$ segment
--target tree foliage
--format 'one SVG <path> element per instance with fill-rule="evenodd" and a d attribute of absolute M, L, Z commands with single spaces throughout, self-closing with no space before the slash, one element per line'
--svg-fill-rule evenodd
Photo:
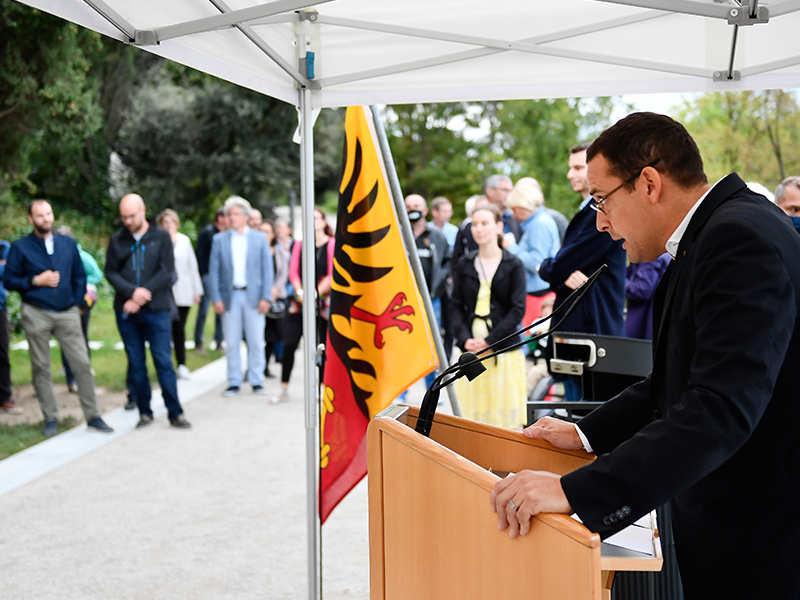
<path fill-rule="evenodd" d="M 574 193 L 566 177 L 570 148 L 582 142 L 591 141 L 606 127 L 610 125 L 610 116 L 615 104 L 615 98 L 589 98 L 585 99 L 551 99 L 531 101 L 511 101 L 499 103 L 496 111 L 492 112 L 492 162 L 515 180 L 526 176 L 535 177 L 542 187 L 547 205 L 572 217 L 583 198 Z"/>
<path fill-rule="evenodd" d="M 285 202 L 291 190 L 299 189 L 299 146 L 291 141 L 298 122 L 295 108 L 272 98 L 205 76 L 193 76 L 188 86 L 183 67 L 163 65 L 135 96 L 132 110 L 123 123 L 115 149 L 130 172 L 129 188 L 138 190 L 156 208 L 170 207 L 187 214 L 208 213 L 227 195 L 233 193 L 242 195 L 261 207 Z M 325 152 L 340 152 L 334 141 L 342 135 L 325 124 L 332 119 L 330 113 L 325 115 L 316 131 L 316 141 L 322 144 L 323 152 L 316 148 L 316 173 L 318 178 L 330 182 L 332 170 L 338 173 L 338 158 L 323 158 Z"/>
<path fill-rule="evenodd" d="M 456 207 L 463 206 L 464 201 L 471 195 L 481 192 L 481 184 L 484 177 L 481 161 L 482 141 L 468 138 L 471 129 L 479 126 L 479 117 L 469 103 L 433 103 L 435 104 L 398 105 L 390 107 L 385 111 L 387 135 L 404 195 L 416 193 L 428 199 L 441 195 L 447 196 Z"/>
<path fill-rule="evenodd" d="M 154 212 L 169 205 L 188 217 L 207 219 L 225 195 L 238 193 L 263 206 L 284 203 L 290 192 L 299 191 L 299 147 L 291 141 L 298 122 L 294 107 L 143 52 L 10 0 L 0 0 L 0 199 L 25 203 L 33 197 L 48 197 L 56 208 L 69 207 L 108 221 L 115 219 L 118 196 L 126 191 L 141 192 Z M 339 111 L 323 111 L 315 129 L 315 167 L 319 194 L 337 187 L 343 129 Z"/>
<path fill-rule="evenodd" d="M 610 98 L 591 99 L 561 99 L 528 101 L 441 103 L 437 104 L 392 106 L 386 110 L 387 131 L 403 193 L 418 193 L 430 200 L 440 194 L 450 199 L 458 213 L 463 213 L 463 204 L 469 196 L 482 193 L 485 179 L 495 173 L 507 174 L 515 180 L 525 176 L 535 177 L 542 186 L 548 205 L 571 215 L 575 212 L 581 198 L 573 192 L 566 177 L 569 149 L 580 142 L 590 140 L 608 125 L 615 100 Z"/>
<path fill-rule="evenodd" d="M 97 102 L 100 81 L 92 74 L 93 56 L 101 52 L 103 45 L 99 35 L 9 0 L 1 0 L 0 5 L 0 145 L 4 150 L 0 154 L 1 192 L 16 186 L 23 195 L 37 193 L 81 206 L 87 186 L 92 186 L 102 174 L 102 168 L 97 165 L 97 146 L 93 141 L 103 127 L 103 113 Z"/>
<path fill-rule="evenodd" d="M 755 181 L 773 190 L 786 176 L 800 174 L 800 111 L 796 94 L 792 91 L 780 90 L 767 90 L 706 94 L 686 102 L 681 112 L 681 119 L 697 143 L 703 157 L 707 175 L 712 182 L 733 171 L 737 172 L 747 181 Z"/>

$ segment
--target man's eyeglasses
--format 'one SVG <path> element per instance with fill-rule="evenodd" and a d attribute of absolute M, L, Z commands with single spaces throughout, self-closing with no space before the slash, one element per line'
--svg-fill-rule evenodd
<path fill-rule="evenodd" d="M 650 167 L 654 167 L 661 161 L 658 158 L 657 160 L 641 168 L 637 174 L 622 183 L 604 196 L 590 196 L 589 200 L 589 204 L 591 208 L 598 212 L 605 213 L 603 206 L 608 197 L 615 193 L 624 187 L 632 183 L 639 178 L 642 173 L 644 168 Z"/>

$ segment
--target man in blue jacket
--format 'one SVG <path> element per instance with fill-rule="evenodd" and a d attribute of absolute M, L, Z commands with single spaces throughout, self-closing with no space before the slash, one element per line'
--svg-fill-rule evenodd
<path fill-rule="evenodd" d="M 272 300 L 273 264 L 268 242 L 263 233 L 248 226 L 248 219 L 252 210 L 250 203 L 246 199 L 233 195 L 225 204 L 226 213 L 230 220 L 230 229 L 213 236 L 209 265 L 209 287 L 206 291 L 213 302 L 216 314 L 223 316 L 229 386 L 222 395 L 231 397 L 239 392 L 243 380 L 240 350 L 243 332 L 248 346 L 248 361 L 247 378 L 255 394 L 268 393 L 261 383 L 266 365 L 265 350 L 265 316 Z"/>
<path fill-rule="evenodd" d="M 151 353 L 171 426 L 180 429 L 188 429 L 192 426 L 184 417 L 177 390 L 177 380 L 171 358 L 171 336 L 172 326 L 171 309 L 174 305 L 172 286 L 176 279 L 172 243 L 169 233 L 147 220 L 145 203 L 139 195 L 129 194 L 122 198 L 119 209 L 124 227 L 111 236 L 106 257 L 105 276 L 116 292 L 114 303 L 118 327 L 128 358 L 131 384 L 140 412 L 139 428 L 150 425 L 154 418 L 151 406 L 151 388 L 146 364 L 145 341 L 149 342 Z"/>
<path fill-rule="evenodd" d="M 14 242 L 9 253 L 3 282 L 7 289 L 17 291 L 22 295 L 21 320 L 28 341 L 34 387 L 44 416 L 44 436 L 51 437 L 57 434 L 58 413 L 51 376 L 50 338 L 55 336 L 72 367 L 78 386 L 79 399 L 89 429 L 105 433 L 114 432 L 100 417 L 86 342 L 82 333 L 80 311 L 85 306 L 86 276 L 76 243 L 72 238 L 54 233 L 52 229 L 54 218 L 52 208 L 47 200 L 33 200 L 28 209 L 28 219 L 34 228 L 31 234 Z"/>
<path fill-rule="evenodd" d="M 558 308 L 572 292 L 585 282 L 603 263 L 609 266 L 560 327 L 561 331 L 618 336 L 624 336 L 624 324 L 623 315 L 625 287 L 626 252 L 620 240 L 614 240 L 596 227 L 596 213 L 589 204 L 589 187 L 586 155 L 589 144 L 582 144 L 571 149 L 568 176 L 574 191 L 580 193 L 583 199 L 580 209 L 568 226 L 561 248 L 554 257 L 545 259 L 540 265 L 538 274 L 556 294 L 554 309 Z M 564 382 L 566 399 L 574 401 L 581 400 L 583 395 L 579 381 L 569 376 Z"/>

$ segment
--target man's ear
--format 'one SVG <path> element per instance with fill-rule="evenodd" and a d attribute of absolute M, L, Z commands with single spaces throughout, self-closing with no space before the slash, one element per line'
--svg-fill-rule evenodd
<path fill-rule="evenodd" d="M 649 202 L 653 203 L 657 203 L 660 199 L 663 188 L 664 180 L 663 182 L 662 174 L 653 167 L 647 166 L 642 170 L 641 179 L 644 185 L 644 190 Z"/>

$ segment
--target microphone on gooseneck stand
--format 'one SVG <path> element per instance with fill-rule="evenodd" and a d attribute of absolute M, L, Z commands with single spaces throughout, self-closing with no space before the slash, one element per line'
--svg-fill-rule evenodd
<path fill-rule="evenodd" d="M 604 263 L 579 287 L 571 293 L 563 303 L 549 315 L 495 342 L 476 353 L 464 352 L 459 356 L 458 361 L 438 375 L 426 392 L 423 398 L 418 417 L 415 431 L 427 437 L 429 436 L 436 410 L 441 389 L 466 376 L 470 382 L 485 371 L 484 361 L 549 336 L 558 328 L 571 313 L 607 267 Z M 555 325 L 551 326 L 549 330 L 496 351 L 492 351 L 507 341 L 535 328 L 549 319 L 553 319 L 565 306 L 568 307 Z"/>

